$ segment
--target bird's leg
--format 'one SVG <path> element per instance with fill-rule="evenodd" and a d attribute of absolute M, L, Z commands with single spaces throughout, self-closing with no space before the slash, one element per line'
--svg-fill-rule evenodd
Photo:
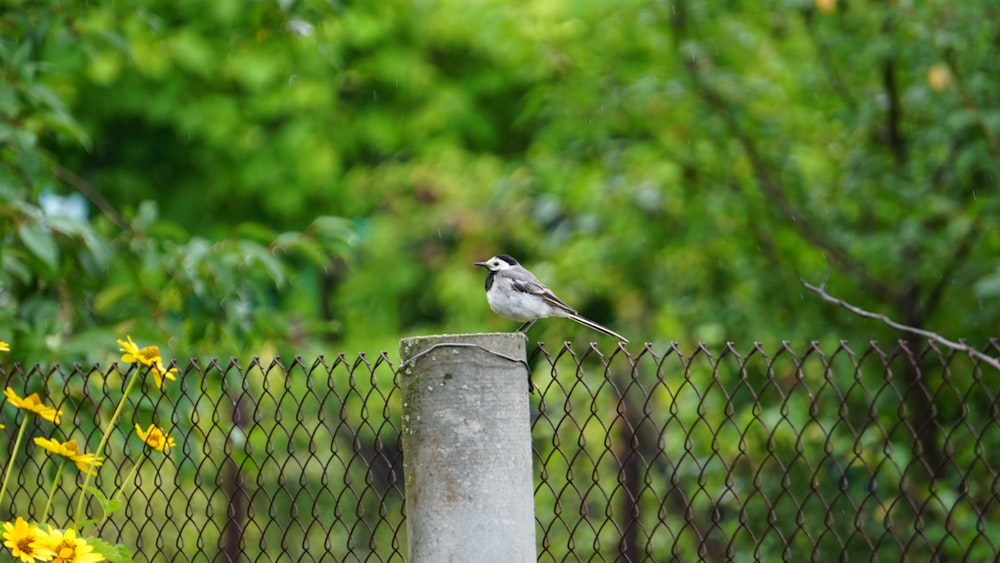
<path fill-rule="evenodd" d="M 539 319 L 535 319 L 527 322 L 520 327 L 516 332 L 522 333 L 526 333 L 533 325 Z M 527 370 L 529 389 L 529 393 L 534 393 L 535 386 L 531 378 L 530 370 Z"/>

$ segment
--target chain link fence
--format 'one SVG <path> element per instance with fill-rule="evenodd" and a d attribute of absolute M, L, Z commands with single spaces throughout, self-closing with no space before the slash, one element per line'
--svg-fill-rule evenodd
<path fill-rule="evenodd" d="M 1000 557 L 1000 541 L 994 531 L 1000 519 L 1000 374 L 964 354 L 904 341 L 891 345 L 720 346 L 612 349 L 537 346 L 528 354 L 535 390 L 532 396 L 536 526 L 540 561 L 735 561 L 884 559 L 992 561 Z M 95 484 L 108 497 L 121 487 L 124 506 L 105 521 L 99 503 L 87 502 L 86 517 L 98 523 L 101 538 L 134 549 L 136 561 L 404 561 L 407 547 L 400 431 L 400 400 L 393 361 L 385 355 L 310 359 L 189 362 L 161 392 L 145 377 L 142 392 L 131 394 Z M 35 391 L 65 412 L 59 428 L 43 420 L 29 422 L 26 435 L 76 439 L 87 452 L 98 446 L 103 424 L 117 405 L 132 366 L 19 366 L 0 366 L 0 380 L 22 396 Z M 40 519 L 59 466 L 32 442 L 11 453 L 21 416 L 9 405 L 3 407 L 0 446 L 17 457 L 1 518 Z M 64 527 L 71 522 L 82 475 L 64 470 L 48 520 Z M 132 428 L 153 422 L 167 429 L 178 445 L 165 454 L 145 449 Z M 993 340 L 985 351 L 998 356 L 1000 346 Z"/>

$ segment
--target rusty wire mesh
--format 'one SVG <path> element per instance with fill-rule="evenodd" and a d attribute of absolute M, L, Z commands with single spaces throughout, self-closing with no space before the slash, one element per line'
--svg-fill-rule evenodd
<path fill-rule="evenodd" d="M 902 342 L 891 345 L 833 346 L 722 347 L 611 349 L 536 346 L 528 356 L 537 393 L 531 394 L 538 560 L 727 561 L 875 558 L 886 560 L 996 560 L 1000 552 L 994 531 L 1000 511 L 1000 435 L 999 374 L 964 354 Z M 162 394 L 145 378 L 143 392 L 130 397 L 96 485 L 108 496 L 124 484 L 125 507 L 100 524 L 100 537 L 135 549 L 137 561 L 403 561 L 406 555 L 399 397 L 393 364 L 385 355 L 355 358 L 189 362 Z M 43 421 L 29 421 L 27 435 L 78 439 L 88 451 L 100 441 L 100 424 L 115 407 L 131 371 L 121 366 L 17 366 L 0 367 L 0 380 L 22 395 L 35 391 L 73 416 L 55 430 Z M 31 444 L 17 452 L 10 513 L 39 520 L 57 465 Z M 143 449 L 131 428 L 153 422 L 170 430 L 178 445 L 166 455 Z M 71 520 L 79 474 L 66 470 L 50 519 L 63 526 Z M 21 419 L 10 406 L 4 406 L 0 446 L 9 452 Z M 101 520 L 99 504 L 88 502 L 87 517 Z M 125 482 L 139 459 L 134 485 Z M 1000 354 L 995 340 L 986 351 Z"/>

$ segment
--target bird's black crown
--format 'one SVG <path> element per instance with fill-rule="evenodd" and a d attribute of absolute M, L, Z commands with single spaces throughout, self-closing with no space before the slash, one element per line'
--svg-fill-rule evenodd
<path fill-rule="evenodd" d="M 501 254 L 496 256 L 496 257 L 510 265 L 518 265 L 518 262 L 512 257 L 508 255 L 504 254 Z"/>

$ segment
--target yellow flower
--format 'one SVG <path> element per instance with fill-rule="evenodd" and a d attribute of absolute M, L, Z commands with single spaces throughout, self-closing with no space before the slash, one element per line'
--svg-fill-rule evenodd
<path fill-rule="evenodd" d="M 8 352 L 10 351 L 10 347 L 8 343 L 4 341 L 0 341 L 0 351 L 4 352 Z"/>
<path fill-rule="evenodd" d="M 14 525 L 7 521 L 3 525 L 4 531 L 3 536 L 5 545 L 11 552 L 14 557 L 19 557 L 23 563 L 31 563 L 38 560 L 49 561 L 54 554 L 44 546 L 41 541 L 47 538 L 44 532 L 36 526 L 30 525 L 21 517 L 17 517 Z"/>
<path fill-rule="evenodd" d="M 174 439 L 168 435 L 160 428 L 152 423 L 147 430 L 143 431 L 137 423 L 135 426 L 136 432 L 143 441 L 150 447 L 159 451 L 164 452 L 168 449 L 176 445 Z"/>
<path fill-rule="evenodd" d="M 177 380 L 173 374 L 178 372 L 176 368 L 165 368 L 159 350 L 158 346 L 148 346 L 140 349 L 131 338 L 127 335 L 127 341 L 117 340 L 117 343 L 121 346 L 120 350 L 123 354 L 121 358 L 123 362 L 132 363 L 140 363 L 150 368 L 156 384 L 159 389 L 163 388 L 164 379 L 173 380 Z"/>
<path fill-rule="evenodd" d="M 174 373 L 177 373 L 177 369 L 172 367 L 168 369 L 163 367 L 162 363 L 156 362 L 151 367 L 151 371 L 154 377 L 154 381 L 159 389 L 163 388 L 164 378 L 172 381 L 176 380 Z"/>
<path fill-rule="evenodd" d="M 94 468 L 103 464 L 103 459 L 92 453 L 81 454 L 78 446 L 75 440 L 70 440 L 64 443 L 61 443 L 54 439 L 48 439 L 36 437 L 33 442 L 50 452 L 67 458 L 74 462 L 80 471 L 94 475 L 96 475 Z"/>
<path fill-rule="evenodd" d="M 27 397 L 22 399 L 8 386 L 5 390 L 5 394 L 9 403 L 19 409 L 34 413 L 56 424 L 60 422 L 62 411 L 43 405 L 37 393 L 33 393 Z"/>
<path fill-rule="evenodd" d="M 162 362 L 159 352 L 158 346 L 148 346 L 140 349 L 134 342 L 131 337 L 127 335 L 127 342 L 117 339 L 117 343 L 121 346 L 120 350 L 122 353 L 121 361 L 128 363 L 141 363 L 146 366 L 151 366 Z"/>
<path fill-rule="evenodd" d="M 53 554 L 52 563 L 97 563 L 105 560 L 104 556 L 93 552 L 93 546 L 89 545 L 84 539 L 78 538 L 74 529 L 68 529 L 64 532 L 55 529 L 50 526 L 44 540 L 45 545 Z"/>

